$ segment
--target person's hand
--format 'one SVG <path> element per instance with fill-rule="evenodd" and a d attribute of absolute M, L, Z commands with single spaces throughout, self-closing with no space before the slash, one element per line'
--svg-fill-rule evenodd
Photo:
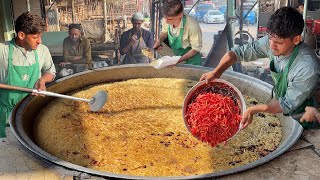
<path fill-rule="evenodd" d="M 59 66 L 64 67 L 67 65 L 71 64 L 71 62 L 61 62 L 59 65 Z"/>
<path fill-rule="evenodd" d="M 78 60 L 82 59 L 82 56 L 75 56 L 74 59 L 75 61 Z"/>
<path fill-rule="evenodd" d="M 153 48 L 158 51 L 162 49 L 162 46 L 159 40 L 155 42 Z"/>
<path fill-rule="evenodd" d="M 176 66 L 178 64 L 175 64 L 167 66 L 167 68 L 172 68 Z"/>
<path fill-rule="evenodd" d="M 308 105 L 305 109 L 305 113 L 303 115 L 300 119 L 300 122 L 312 122 L 317 120 L 316 115 L 320 113 L 319 110 L 314 107 L 310 107 Z M 320 120 L 320 119 L 318 120 L 319 122 Z"/>
<path fill-rule="evenodd" d="M 199 81 L 201 81 L 205 80 L 207 84 L 211 83 L 209 82 L 215 79 L 220 77 L 219 75 L 218 77 L 214 71 L 210 71 L 210 72 L 205 73 L 201 76 Z"/>
<path fill-rule="evenodd" d="M 38 92 L 43 91 L 45 91 L 46 90 L 45 81 L 40 78 L 40 79 L 37 80 L 34 86 L 34 88 L 38 90 Z M 39 96 L 43 96 L 45 95 L 36 94 L 38 93 L 32 93 L 32 95 Z"/>
<path fill-rule="evenodd" d="M 242 129 L 245 129 L 248 125 L 252 123 L 253 116 L 255 113 L 255 106 L 251 107 L 249 107 L 244 113 L 242 119 L 240 123 L 242 124 Z"/>
<path fill-rule="evenodd" d="M 131 42 L 134 42 L 138 40 L 138 36 L 135 34 L 131 36 Z"/>

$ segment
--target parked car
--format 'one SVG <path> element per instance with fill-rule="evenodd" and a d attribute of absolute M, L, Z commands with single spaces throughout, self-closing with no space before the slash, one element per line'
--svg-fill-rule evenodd
<path fill-rule="evenodd" d="M 204 15 L 203 20 L 203 22 L 206 23 L 223 23 L 225 22 L 225 18 L 223 13 L 221 11 L 217 10 L 210 10 Z"/>
<path fill-rule="evenodd" d="M 212 4 L 199 4 L 196 9 L 196 19 L 199 21 L 203 21 L 203 16 L 210 10 L 214 10 L 214 8 Z"/>

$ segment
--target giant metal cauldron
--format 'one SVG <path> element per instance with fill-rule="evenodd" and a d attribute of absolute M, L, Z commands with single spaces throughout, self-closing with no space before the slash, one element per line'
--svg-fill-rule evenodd
<path fill-rule="evenodd" d="M 301 134 L 303 129 L 297 122 L 290 117 L 279 115 L 283 129 L 283 137 L 280 145 L 275 151 L 264 157 L 252 163 L 236 168 L 224 171 L 200 175 L 190 176 L 168 177 L 151 177 L 131 176 L 104 172 L 87 168 L 64 161 L 42 150 L 33 140 L 32 134 L 34 121 L 36 115 L 47 103 L 54 98 L 48 97 L 36 97 L 28 96 L 18 105 L 12 114 L 10 125 L 13 132 L 17 139 L 28 149 L 42 158 L 60 166 L 79 171 L 100 176 L 130 179 L 193 179 L 211 177 L 216 177 L 244 171 L 265 163 L 275 158 L 283 153 L 287 150 L 297 141 Z M 209 68 L 190 66 L 186 65 L 173 68 L 166 68 L 158 70 L 148 65 L 126 65 L 122 66 L 107 67 L 97 70 L 84 72 L 61 79 L 51 84 L 47 90 L 59 93 L 66 93 L 91 85 L 99 83 L 105 83 L 138 78 L 183 78 L 197 80 L 205 72 L 209 71 Z M 260 80 L 241 74 L 231 71 L 226 71 L 221 78 L 233 83 L 242 93 L 255 97 L 262 102 L 268 101 L 271 97 L 271 92 L 272 86 Z"/>

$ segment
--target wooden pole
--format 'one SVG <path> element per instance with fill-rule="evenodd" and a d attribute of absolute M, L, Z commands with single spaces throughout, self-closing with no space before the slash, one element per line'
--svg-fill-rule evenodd
<path fill-rule="evenodd" d="M 75 12 L 74 8 L 75 8 L 74 4 L 74 0 L 70 1 L 72 2 L 72 23 L 76 22 L 75 21 Z"/>
<path fill-rule="evenodd" d="M 107 0 L 104 0 L 103 3 L 103 11 L 104 25 L 104 43 L 108 42 L 107 41 L 107 36 L 106 38 L 107 34 L 107 30 L 108 32 L 107 25 Z"/>
<path fill-rule="evenodd" d="M 31 11 L 30 4 L 30 0 L 27 0 L 26 3 L 27 7 L 27 11 L 30 12 Z"/>

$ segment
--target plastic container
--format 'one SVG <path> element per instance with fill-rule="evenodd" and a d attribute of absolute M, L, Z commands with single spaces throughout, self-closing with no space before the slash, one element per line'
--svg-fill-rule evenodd
<path fill-rule="evenodd" d="M 318 20 L 314 20 L 313 34 L 318 35 L 320 35 L 320 19 L 316 19 Z"/>
<path fill-rule="evenodd" d="M 179 60 L 181 56 L 164 56 L 160 58 L 155 62 L 157 63 L 153 65 L 154 68 L 159 69 L 172 65 L 176 64 Z"/>
<path fill-rule="evenodd" d="M 313 26 L 313 24 L 314 20 L 312 19 L 306 19 L 305 24 L 306 22 L 306 26 L 312 28 Z"/>

